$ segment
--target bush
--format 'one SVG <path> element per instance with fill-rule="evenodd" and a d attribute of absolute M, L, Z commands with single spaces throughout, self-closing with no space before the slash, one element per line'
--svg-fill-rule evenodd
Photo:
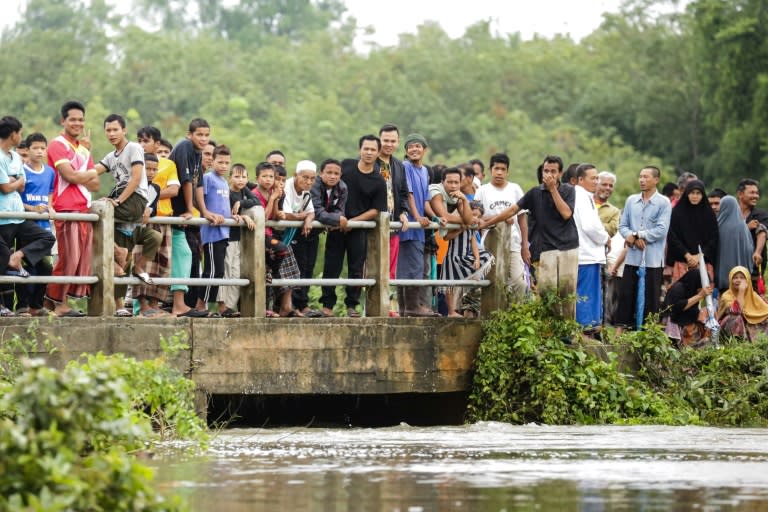
<path fill-rule="evenodd" d="M 472 391 L 470 395 L 467 418 L 471 421 L 487 420 L 517 423 L 539 422 L 553 424 L 653 423 L 684 424 L 700 422 L 693 409 L 681 400 L 669 399 L 655 389 L 641 372 L 636 376 L 619 371 L 618 353 L 608 352 L 607 362 L 577 344 L 579 327 L 575 322 L 562 320 L 556 315 L 562 299 L 549 295 L 539 300 L 513 304 L 507 311 L 496 312 L 484 325 L 484 336 L 478 353 Z M 637 333 L 641 336 L 654 336 L 659 333 Z M 651 373 L 650 364 L 647 373 Z"/>
<path fill-rule="evenodd" d="M 147 449 L 149 441 L 177 436 L 206 441 L 205 425 L 193 412 L 192 401 L 193 384 L 166 364 L 165 357 L 140 362 L 122 355 L 106 356 L 98 354 L 87 356 L 83 362 L 70 362 L 62 372 L 45 367 L 41 360 L 27 360 L 13 366 L 21 371 L 0 384 L 0 510 L 17 510 L 170 511 L 184 508 L 178 499 L 165 500 L 151 488 L 152 471 L 134 460 L 133 451 Z M 184 346 L 177 336 L 169 342 L 162 341 L 167 356 Z"/>

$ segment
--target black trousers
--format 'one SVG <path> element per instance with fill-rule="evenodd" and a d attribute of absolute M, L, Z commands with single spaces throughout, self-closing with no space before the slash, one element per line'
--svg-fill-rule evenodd
<path fill-rule="evenodd" d="M 24 259 L 33 270 L 40 272 L 36 275 L 50 275 L 50 266 L 43 265 L 44 257 L 50 256 L 52 248 L 55 242 L 55 238 L 53 234 L 39 226 L 35 221 L 27 220 L 21 223 L 0 224 L 0 274 L 4 274 L 8 269 L 8 264 L 11 254 L 16 250 L 24 250 Z M 34 285 L 30 293 L 34 293 L 35 299 L 21 288 L 28 285 L 21 285 L 16 288 L 21 291 L 20 296 L 26 304 L 19 303 L 17 307 L 24 307 L 31 306 L 37 309 L 41 308 L 46 285 Z M 6 306 L 12 308 L 14 286 L 6 285 L 0 288 L 0 292 L 3 292 L 3 301 Z M 48 273 L 44 274 L 46 267 Z"/>
<path fill-rule="evenodd" d="M 201 247 L 200 226 L 186 226 L 185 230 L 185 235 L 192 254 L 192 260 L 189 277 L 192 278 L 200 278 Z M 204 287 L 198 286 L 189 286 L 188 290 L 185 294 L 185 303 L 190 307 L 194 308 L 198 298 L 202 298 L 204 291 Z"/>
<path fill-rule="evenodd" d="M 347 258 L 348 277 L 352 279 L 362 278 L 366 258 L 367 246 L 367 234 L 365 230 L 357 229 L 346 233 L 339 231 L 330 231 L 326 237 L 325 257 L 323 277 L 331 279 L 338 278 L 341 274 L 345 254 Z M 361 292 L 361 286 L 346 286 L 345 304 L 347 308 L 354 308 L 359 304 Z M 336 303 L 337 298 L 334 287 L 325 285 L 322 289 L 321 304 L 328 309 L 332 309 Z"/>
<path fill-rule="evenodd" d="M 614 318 L 614 325 L 620 326 L 632 329 L 636 327 L 637 292 L 639 279 L 638 274 L 639 267 L 626 264 L 624 270 L 619 291 L 618 305 Z M 659 313 L 661 306 L 660 296 L 663 279 L 663 268 L 646 268 L 643 318 L 644 323 L 650 313 Z"/>
<path fill-rule="evenodd" d="M 314 230 L 310 232 L 309 236 L 305 236 L 298 232 L 291 244 L 292 249 L 300 271 L 300 278 L 305 279 L 312 279 L 318 252 L 319 240 L 319 233 Z M 295 287 L 292 292 L 292 303 L 296 309 L 301 310 L 308 307 L 309 301 L 308 292 L 310 287 L 306 286 Z"/>
<path fill-rule="evenodd" d="M 228 240 L 221 240 L 216 242 L 206 244 L 203 246 L 204 256 L 203 278 L 211 278 L 220 279 L 224 277 L 226 249 L 228 245 Z M 218 286 L 210 285 L 203 287 L 198 287 L 202 290 L 199 298 L 206 304 L 217 301 L 218 291 Z"/>
<path fill-rule="evenodd" d="M 35 221 L 26 220 L 17 224 L 0 224 L 0 275 L 6 272 L 10 256 L 14 252 L 13 247 L 24 252 L 24 259 L 33 267 L 46 256 L 50 256 L 55 240 L 54 234 L 40 227 Z"/>

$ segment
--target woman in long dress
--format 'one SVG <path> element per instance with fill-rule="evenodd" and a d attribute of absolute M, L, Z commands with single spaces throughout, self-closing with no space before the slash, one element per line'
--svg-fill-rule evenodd
<path fill-rule="evenodd" d="M 699 267 L 699 246 L 702 250 L 711 279 L 717 259 L 719 234 L 717 217 L 709 204 L 703 181 L 693 180 L 686 185 L 684 192 L 672 211 L 667 241 L 666 265 L 673 267 L 672 276 L 672 283 L 678 280 L 688 271 Z"/>
<path fill-rule="evenodd" d="M 747 268 L 750 273 L 753 268 L 753 261 L 752 257 L 754 250 L 751 234 L 741 214 L 737 199 L 727 194 L 721 200 L 718 218 L 719 245 L 716 266 L 716 285 L 720 291 L 725 291 L 729 286 L 729 274 L 734 267 L 741 266 Z"/>

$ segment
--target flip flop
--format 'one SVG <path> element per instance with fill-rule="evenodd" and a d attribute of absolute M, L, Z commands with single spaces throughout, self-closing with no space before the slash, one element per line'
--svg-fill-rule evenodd
<path fill-rule="evenodd" d="M 299 311 L 295 309 L 294 309 L 290 311 L 285 315 L 279 315 L 282 317 L 287 318 L 300 317 L 304 317 L 306 316 Z"/>
<path fill-rule="evenodd" d="M 134 273 L 133 275 L 139 279 L 145 284 L 149 285 L 153 285 L 155 283 L 154 282 L 150 275 L 146 272 L 140 272 L 138 273 Z"/>
<path fill-rule="evenodd" d="M 265 317 L 270 318 L 279 318 L 280 316 L 280 315 L 271 310 L 267 310 L 265 313 Z"/>
<path fill-rule="evenodd" d="M 178 317 L 203 318 L 207 318 L 210 314 L 206 311 L 203 311 L 192 309 L 190 309 L 190 310 L 184 313 L 176 315 Z"/>
<path fill-rule="evenodd" d="M 131 317 L 133 316 L 132 312 L 124 308 L 121 308 L 116 310 L 114 316 L 117 317 L 125 317 L 123 318 Z"/>
<path fill-rule="evenodd" d="M 30 277 L 29 273 L 26 269 L 22 268 L 20 269 L 10 269 L 6 270 L 5 275 L 10 276 L 26 278 Z"/>
<path fill-rule="evenodd" d="M 234 310 L 230 308 L 226 308 L 223 312 L 220 313 L 221 316 L 227 318 L 237 318 L 241 316 L 240 312 Z"/>
<path fill-rule="evenodd" d="M 315 310 L 309 310 L 306 314 L 305 312 L 305 317 L 310 318 L 319 318 L 324 317 L 323 313 L 319 311 Z"/>
<path fill-rule="evenodd" d="M 361 315 L 356 309 L 352 308 L 348 308 L 347 311 L 347 316 L 351 318 L 359 318 L 362 316 Z"/>

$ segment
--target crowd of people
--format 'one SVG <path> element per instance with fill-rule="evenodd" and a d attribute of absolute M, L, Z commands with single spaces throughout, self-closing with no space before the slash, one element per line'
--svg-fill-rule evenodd
<path fill-rule="evenodd" d="M 364 278 L 367 251 L 365 230 L 351 229 L 348 222 L 375 220 L 382 211 L 401 226 L 389 236 L 391 279 L 476 280 L 483 278 L 496 259 L 483 245 L 487 230 L 501 221 L 511 225 L 507 284 L 511 300 L 526 300 L 531 293 L 552 290 L 563 297 L 560 315 L 577 320 L 586 335 L 595 335 L 607 324 L 620 331 L 639 327 L 651 314 L 662 313 L 669 336 L 685 345 L 705 343 L 709 335 L 700 303 L 712 294 L 720 299 L 717 314 L 724 332 L 752 339 L 768 327 L 768 306 L 762 298 L 768 214 L 756 207 L 760 190 L 756 180 L 742 179 L 733 197 L 720 189 L 710 190 L 690 172 L 658 191 L 661 171 L 652 165 L 639 170 L 638 193 L 629 196 L 621 210 L 609 202 L 617 177 L 588 163 L 565 165 L 559 156 L 546 155 L 537 171 L 539 184 L 526 192 L 509 180 L 510 158 L 501 152 L 491 156 L 487 168 L 480 159 L 450 167 L 424 164 L 429 145 L 425 136 L 414 132 L 402 138 L 403 160 L 395 156 L 402 143 L 399 127 L 389 124 L 359 139 L 356 159 L 300 160 L 289 178 L 285 153 L 274 149 L 250 172 L 245 164 L 236 162 L 229 147 L 212 141 L 210 124 L 200 118 L 190 121 L 186 137 L 172 146 L 153 125 L 138 129 L 136 143 L 129 140 L 125 119 L 115 113 L 103 120 L 104 135 L 114 149 L 96 162 L 91 155 L 89 137 L 84 136 L 85 107 L 71 100 L 60 108 L 62 132 L 49 142 L 41 132 L 22 138 L 23 124 L 11 115 L 0 119 L 0 212 L 89 212 L 103 173 L 111 173 L 116 185 L 105 199 L 114 206 L 115 276 L 134 275 L 141 284 L 130 287 L 131 306 L 125 302 L 127 287 L 115 286 L 116 316 L 238 317 L 239 289 L 235 286 L 162 286 L 156 278 L 240 278 L 240 229 L 256 229 L 247 210 L 260 204 L 268 220 L 300 221 L 298 228 L 264 230 L 268 279 L 309 279 L 314 275 L 322 235 L 326 236 L 322 277 L 339 279 L 345 266 L 350 279 Z M 0 218 L 0 275 L 91 276 L 93 230 L 90 221 L 26 219 Z M 399 286 L 392 295 L 390 316 L 476 316 L 479 312 L 479 290 L 436 282 L 435 286 Z M 88 297 L 90 285 L 73 283 L 21 284 L 3 288 L 0 316 L 86 316 L 67 299 Z M 323 286 L 317 310 L 312 308 L 307 286 L 267 287 L 267 317 L 334 317 L 338 299 L 335 286 Z M 361 317 L 361 286 L 346 286 L 343 307 L 348 317 Z M 150 223 L 152 217 L 204 218 L 209 222 L 202 226 Z"/>

